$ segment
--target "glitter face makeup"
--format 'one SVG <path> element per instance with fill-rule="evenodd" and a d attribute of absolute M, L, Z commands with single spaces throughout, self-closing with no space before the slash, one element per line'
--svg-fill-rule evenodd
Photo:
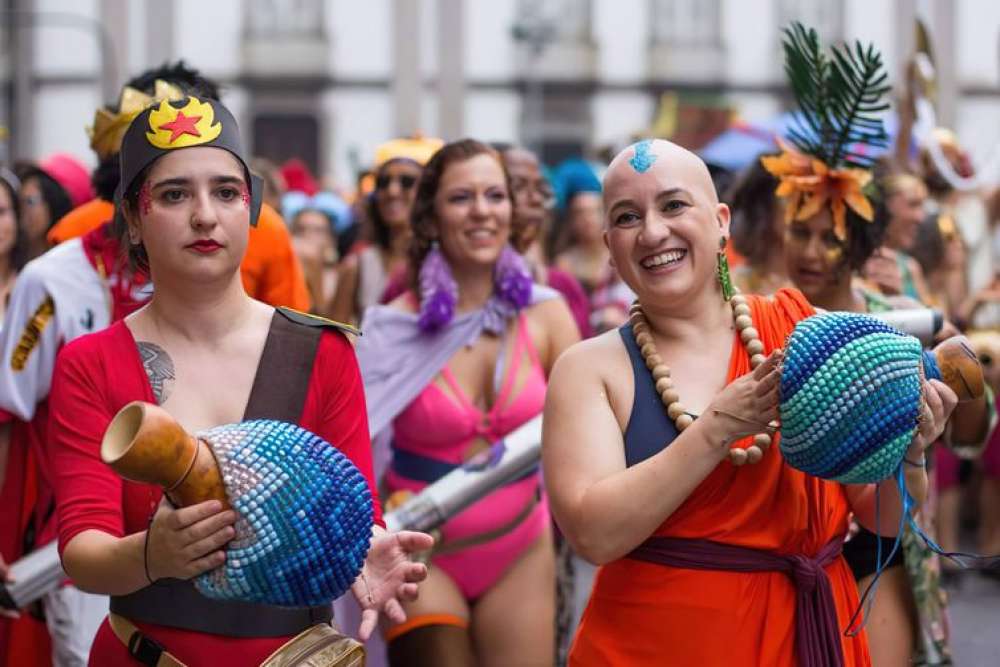
<path fill-rule="evenodd" d="M 151 212 L 152 206 L 152 200 L 151 189 L 148 179 L 141 187 L 138 194 L 138 200 L 140 211 L 142 215 L 147 215 Z"/>
<path fill-rule="evenodd" d="M 629 161 L 629 163 L 637 173 L 644 173 L 655 163 L 657 156 L 651 152 L 652 140 L 643 140 L 636 143 L 633 157 Z"/>
<path fill-rule="evenodd" d="M 240 189 L 241 194 L 241 198 L 245 208 L 249 209 L 251 205 L 251 197 L 249 189 L 246 185 L 242 185 Z"/>

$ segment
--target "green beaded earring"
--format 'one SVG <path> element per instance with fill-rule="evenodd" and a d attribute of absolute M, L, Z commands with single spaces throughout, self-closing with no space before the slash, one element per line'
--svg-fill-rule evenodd
<path fill-rule="evenodd" d="M 732 298 L 736 292 L 732 282 L 727 256 L 725 251 L 727 243 L 726 237 L 720 237 L 720 246 L 717 257 L 717 278 L 721 287 L 724 300 L 728 303 Z"/>

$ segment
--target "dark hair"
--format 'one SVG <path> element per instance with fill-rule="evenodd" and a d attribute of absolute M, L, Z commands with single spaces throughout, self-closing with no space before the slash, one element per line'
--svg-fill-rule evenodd
<path fill-rule="evenodd" d="M 941 214 L 937 213 L 925 217 L 918 228 L 913 248 L 907 251 L 920 265 L 925 275 L 930 275 L 938 269 L 945 255 L 946 243 L 940 227 Z"/>
<path fill-rule="evenodd" d="M 767 260 L 768 250 L 781 240 L 775 238 L 774 221 L 778 203 L 775 191 L 779 181 L 764 168 L 758 158 L 748 167 L 742 173 L 722 198 L 728 205 L 731 211 L 730 235 L 735 249 L 746 258 L 750 266 L 759 266 Z"/>
<path fill-rule="evenodd" d="M 69 194 L 58 182 L 37 166 L 33 165 L 27 165 L 20 168 L 18 175 L 23 183 L 32 178 L 37 179 L 42 196 L 49 210 L 50 216 L 48 229 L 74 208 Z"/>
<path fill-rule="evenodd" d="M 113 232 L 120 242 L 121 254 L 131 270 L 149 273 L 149 258 L 143 243 L 131 244 L 128 233 L 128 225 L 125 215 L 126 209 L 131 215 L 139 210 L 139 193 L 155 161 L 140 171 L 133 181 L 131 186 L 126 190 L 121 207 L 122 211 L 116 211 L 113 227 Z"/>
<path fill-rule="evenodd" d="M 858 271 L 882 244 L 887 227 L 888 219 L 876 213 L 874 220 L 870 222 L 863 219 L 849 207 L 847 207 L 846 218 L 848 233 L 847 257 L 848 265 L 852 271 Z"/>
<path fill-rule="evenodd" d="M 410 250 L 411 270 L 411 281 L 414 288 L 418 288 L 417 281 L 420 266 L 431 248 L 436 235 L 433 227 L 435 214 L 434 209 L 435 201 L 441 179 L 446 169 L 454 163 L 463 162 L 479 155 L 488 155 L 495 158 L 503 173 L 508 196 L 510 198 L 510 184 L 505 165 L 499 153 L 488 145 L 476 140 L 466 138 L 446 144 L 435 153 L 424 167 L 417 189 L 411 215 L 413 234 Z M 512 226 L 510 244 L 516 248 L 522 247 L 519 230 Z"/>
<path fill-rule="evenodd" d="M 365 204 L 366 214 L 371 240 L 382 249 L 387 250 L 391 247 L 391 230 L 388 224 L 384 221 L 378 209 L 375 192 L 372 192 L 366 196 Z"/>
<path fill-rule="evenodd" d="M 156 68 L 150 69 L 127 81 L 125 85 L 135 88 L 149 94 L 154 92 L 156 79 L 160 79 L 178 86 L 183 92 L 203 99 L 220 100 L 220 87 L 217 82 L 202 75 L 199 70 L 188 67 L 182 59 L 174 63 L 166 62 Z"/>
<path fill-rule="evenodd" d="M 20 204 L 18 194 L 14 184 L 0 174 L 0 184 L 7 193 L 10 200 L 15 223 L 14 232 L 14 242 L 11 248 L 10 254 L 11 258 L 11 264 L 16 272 L 20 272 L 28 260 L 25 238 L 20 225 Z"/>
<path fill-rule="evenodd" d="M 96 193 L 100 199 L 110 202 L 114 201 L 114 194 L 120 180 L 120 163 L 118 154 L 117 153 L 105 159 L 101 160 L 97 167 L 91 172 L 91 183 Z"/>
<path fill-rule="evenodd" d="M 882 244 L 887 230 L 890 218 L 886 205 L 887 201 L 883 184 L 883 179 L 877 176 L 865 190 L 865 194 L 874 207 L 874 216 L 872 221 L 867 221 L 854 212 L 850 207 L 846 205 L 846 219 L 848 235 L 846 254 L 848 265 L 852 271 L 859 271 L 867 261 Z"/>

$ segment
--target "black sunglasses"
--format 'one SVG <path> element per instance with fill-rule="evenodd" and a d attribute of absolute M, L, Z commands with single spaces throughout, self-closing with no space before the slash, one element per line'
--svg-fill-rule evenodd
<path fill-rule="evenodd" d="M 381 175 L 376 178 L 375 183 L 376 190 L 384 190 L 389 188 L 394 179 L 398 182 L 403 191 L 413 189 L 417 182 L 417 177 L 410 175 L 400 175 L 396 176 L 386 175 Z"/>

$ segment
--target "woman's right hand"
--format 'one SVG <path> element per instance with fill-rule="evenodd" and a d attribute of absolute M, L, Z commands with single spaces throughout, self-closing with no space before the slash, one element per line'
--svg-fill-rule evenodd
<path fill-rule="evenodd" d="M 778 419 L 778 407 L 780 396 L 781 363 L 784 357 L 783 349 L 775 349 L 759 367 L 729 384 L 709 405 L 704 414 L 711 419 L 711 438 L 718 446 L 720 460 L 727 456 L 732 443 L 743 438 L 763 433 L 772 435 L 776 429 L 768 425 Z"/>
<path fill-rule="evenodd" d="M 222 549 L 235 535 L 234 524 L 238 515 L 232 510 L 223 510 L 222 503 L 217 500 L 209 500 L 189 507 L 174 509 L 165 502 L 161 503 L 148 530 L 146 549 L 147 576 L 153 581 L 163 578 L 189 579 L 222 565 L 225 561 L 225 555 Z"/>

